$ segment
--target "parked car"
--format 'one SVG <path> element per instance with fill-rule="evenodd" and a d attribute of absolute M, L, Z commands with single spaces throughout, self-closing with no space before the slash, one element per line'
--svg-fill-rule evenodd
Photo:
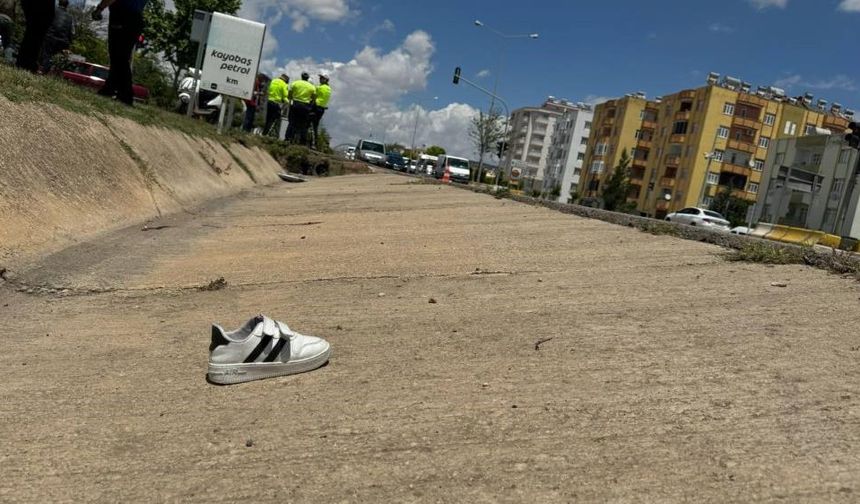
<path fill-rule="evenodd" d="M 435 167 L 434 174 L 435 178 L 442 178 L 447 169 L 450 177 L 453 181 L 465 182 L 469 182 L 471 175 L 470 164 L 468 159 L 446 155 L 439 156 Z"/>
<path fill-rule="evenodd" d="M 362 161 L 382 166 L 384 165 L 386 158 L 385 146 L 381 143 L 363 139 L 358 142 L 355 151 L 355 160 Z"/>
<path fill-rule="evenodd" d="M 347 146 L 345 153 L 344 153 L 346 158 L 350 160 L 354 160 L 355 158 L 355 151 L 356 153 L 355 147 L 349 146 L 348 148 Z"/>
<path fill-rule="evenodd" d="M 730 230 L 730 223 L 719 213 L 706 209 L 690 207 L 692 208 L 686 208 L 670 214 L 665 217 L 665 221 L 676 222 L 696 226 L 700 226 L 727 232 Z"/>
<path fill-rule="evenodd" d="M 386 157 L 385 166 L 388 168 L 400 171 L 406 171 L 407 164 L 405 160 L 401 154 L 397 153 L 389 153 Z"/>
<path fill-rule="evenodd" d="M 429 176 L 433 175 L 435 167 L 438 157 L 424 154 L 421 154 L 417 163 L 416 169 L 416 173 Z"/>
<path fill-rule="evenodd" d="M 752 230 L 748 227 L 744 226 L 738 226 L 731 229 L 729 233 L 740 235 L 748 235 L 750 234 Z"/>
<path fill-rule="evenodd" d="M 63 79 L 75 84 L 97 90 L 102 88 L 104 85 L 109 73 L 109 68 L 104 66 L 87 62 L 75 61 L 71 61 L 61 73 Z M 145 87 L 137 84 L 133 84 L 133 94 L 135 100 L 146 101 L 149 97 L 150 91 Z"/>

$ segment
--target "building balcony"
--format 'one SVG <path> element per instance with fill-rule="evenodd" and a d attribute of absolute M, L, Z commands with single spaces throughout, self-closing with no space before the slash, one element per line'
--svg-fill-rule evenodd
<path fill-rule="evenodd" d="M 752 105 L 757 107 L 763 109 L 767 106 L 767 100 L 757 96 L 751 94 L 745 93 L 739 93 L 737 101 L 739 103 L 744 103 Z"/>
<path fill-rule="evenodd" d="M 696 91 L 692 90 L 686 90 L 688 91 L 683 91 L 678 95 L 679 99 L 694 99 L 696 96 Z"/>
<path fill-rule="evenodd" d="M 749 129 L 758 130 L 762 127 L 762 122 L 756 119 L 740 117 L 741 116 L 734 116 L 732 120 L 733 125 L 741 126 Z"/>
<path fill-rule="evenodd" d="M 756 152 L 756 147 L 754 144 L 741 140 L 728 139 L 727 142 L 727 148 L 737 150 L 748 153 L 753 154 Z"/>
<path fill-rule="evenodd" d="M 678 167 L 681 159 L 680 156 L 667 156 L 665 160 L 665 164 L 668 166 L 673 167 Z"/>
<path fill-rule="evenodd" d="M 848 128 L 849 120 L 844 118 L 830 115 L 825 115 L 823 122 L 823 128 L 829 129 L 835 132 L 844 132 Z"/>
<path fill-rule="evenodd" d="M 687 135 L 685 134 L 674 134 L 670 136 L 670 143 L 686 143 L 687 139 Z"/>
<path fill-rule="evenodd" d="M 638 168 L 645 169 L 647 166 L 647 160 L 643 159 L 634 158 L 631 162 L 631 166 L 634 168 Z"/>
<path fill-rule="evenodd" d="M 676 183 L 677 183 L 676 179 L 671 177 L 662 177 L 660 180 L 660 186 L 667 187 L 675 187 Z"/>
<path fill-rule="evenodd" d="M 692 117 L 692 112 L 690 111 L 679 111 L 674 115 L 675 120 L 688 120 Z"/>
<path fill-rule="evenodd" d="M 651 140 L 639 139 L 636 144 L 636 149 L 644 149 L 651 150 L 653 144 Z"/>
<path fill-rule="evenodd" d="M 615 118 L 613 117 L 606 117 L 602 122 L 602 126 L 606 127 L 607 126 L 611 126 L 615 124 Z"/>
<path fill-rule="evenodd" d="M 641 124 L 642 129 L 649 129 L 653 131 L 657 130 L 657 125 L 656 121 L 650 121 L 646 119 L 644 119 Z"/>
<path fill-rule="evenodd" d="M 731 173 L 751 177 L 752 169 L 745 165 L 733 164 L 727 161 L 723 161 L 722 166 L 722 172 L 726 173 Z"/>

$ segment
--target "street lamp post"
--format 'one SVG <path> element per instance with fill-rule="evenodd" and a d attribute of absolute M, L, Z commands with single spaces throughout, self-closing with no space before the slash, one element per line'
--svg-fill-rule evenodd
<path fill-rule="evenodd" d="M 494 28 L 487 25 L 481 21 L 476 19 L 473 24 L 479 28 L 485 28 L 502 40 L 501 48 L 499 51 L 499 63 L 495 73 L 493 88 L 490 94 L 491 99 L 488 111 L 491 116 L 495 104 L 495 100 L 497 96 L 497 88 L 501 71 L 504 63 L 505 46 L 504 41 L 511 39 L 529 39 L 534 40 L 539 38 L 539 33 L 511 34 L 506 34 Z M 478 179 L 483 168 L 483 158 L 479 160 Z M 498 163 L 501 165 L 501 158 Z M 503 140 L 506 141 L 506 136 Z"/>

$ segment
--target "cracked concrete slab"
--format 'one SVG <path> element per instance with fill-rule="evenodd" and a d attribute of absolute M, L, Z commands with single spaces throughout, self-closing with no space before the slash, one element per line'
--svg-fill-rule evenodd
<path fill-rule="evenodd" d="M 0 286 L 3 379 L 0 383 L 0 496 L 7 501 L 358 502 L 850 502 L 856 499 L 860 469 L 860 340 L 857 333 L 858 283 L 798 265 L 773 267 L 722 261 L 718 246 L 661 236 L 442 186 L 414 184 L 389 174 L 318 179 L 306 184 L 256 187 L 177 215 L 114 232 L 7 272 Z M 210 322 L 234 326 L 260 311 L 283 320 L 296 329 L 328 338 L 335 350 L 331 364 L 310 374 L 215 388 L 204 381 Z M 198 288 L 223 276 L 227 285 L 209 292 Z M 21 292 L 41 285 L 54 291 Z"/>

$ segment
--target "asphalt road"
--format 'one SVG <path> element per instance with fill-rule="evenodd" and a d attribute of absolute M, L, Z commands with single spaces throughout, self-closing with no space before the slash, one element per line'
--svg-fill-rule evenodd
<path fill-rule="evenodd" d="M 381 174 L 333 178 L 254 189 L 192 212 L 103 236 L 6 275 L 12 282 L 0 282 L 0 368 L 0 501 L 13 502 L 854 502 L 860 499 L 860 348 L 858 283 L 807 267 L 728 263 L 715 246 L 659 236 L 398 176 Z M 299 330 L 329 339 L 334 352 L 331 364 L 312 373 L 225 387 L 205 382 L 209 326 L 214 320 L 232 328 L 261 311 Z M 223 276 L 224 288 L 200 289 Z"/>

